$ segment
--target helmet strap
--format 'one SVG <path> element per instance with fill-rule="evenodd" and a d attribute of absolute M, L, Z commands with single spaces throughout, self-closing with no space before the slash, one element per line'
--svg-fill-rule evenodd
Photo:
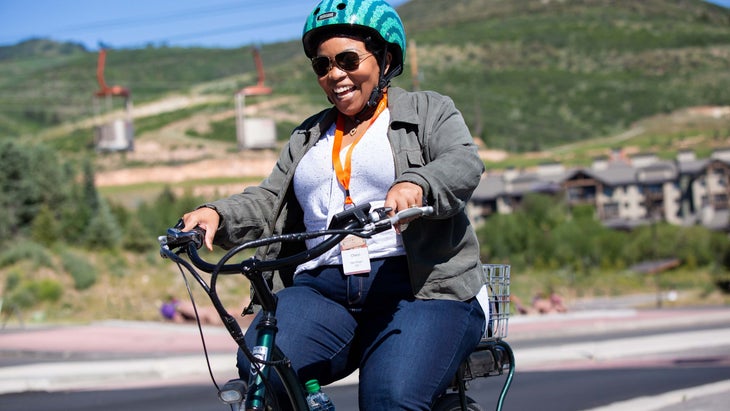
<path fill-rule="evenodd" d="M 380 72 L 378 84 L 372 91 L 368 101 L 363 109 L 353 117 L 358 124 L 371 117 L 381 99 L 384 92 L 387 88 L 392 80 L 400 71 L 400 66 L 393 67 L 385 74 L 386 67 L 387 43 L 386 43 L 383 55 L 384 56 L 381 60 L 380 65 Z"/>

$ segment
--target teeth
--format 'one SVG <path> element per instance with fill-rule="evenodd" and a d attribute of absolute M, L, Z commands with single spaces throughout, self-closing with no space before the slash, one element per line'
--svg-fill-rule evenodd
<path fill-rule="evenodd" d="M 334 92 L 338 94 L 344 93 L 349 91 L 353 88 L 350 86 L 346 87 L 339 87 L 334 89 Z"/>

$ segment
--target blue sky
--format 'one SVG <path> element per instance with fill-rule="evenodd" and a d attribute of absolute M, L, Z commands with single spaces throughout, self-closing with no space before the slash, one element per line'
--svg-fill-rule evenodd
<path fill-rule="evenodd" d="M 195 0 L 0 0 L 0 45 L 12 45 L 29 38 L 39 37 L 62 41 L 71 41 L 81 43 L 91 50 L 96 50 L 100 41 L 113 47 L 129 48 L 142 47 L 151 43 L 156 45 L 165 44 L 179 46 L 231 47 L 290 40 L 299 38 L 307 14 L 313 10 L 318 0 L 209 0 L 205 1 Z M 408 0 L 392 0 L 390 4 L 397 7 Z"/>
<path fill-rule="evenodd" d="M 705 0 L 708 2 L 713 3 L 726 7 L 730 8 L 730 0 Z"/>
<path fill-rule="evenodd" d="M 300 35 L 305 17 L 313 8 L 318 0 L 210 0 L 206 1 L 194 0 L 0 0 L 0 45 L 12 45 L 29 38 L 40 37 L 81 43 L 91 50 L 96 50 L 100 41 L 113 47 L 129 48 L 165 44 L 176 46 L 233 47 L 297 39 Z M 730 0 L 707 0 L 729 7 Z M 397 7 L 409 0 L 392 0 L 391 4 Z"/>

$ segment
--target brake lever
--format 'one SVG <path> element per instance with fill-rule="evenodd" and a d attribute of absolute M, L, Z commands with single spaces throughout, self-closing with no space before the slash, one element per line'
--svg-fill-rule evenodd
<path fill-rule="evenodd" d="M 392 207 L 380 207 L 371 211 L 369 215 L 371 222 L 376 223 L 385 219 L 386 219 L 388 214 L 392 211 Z"/>

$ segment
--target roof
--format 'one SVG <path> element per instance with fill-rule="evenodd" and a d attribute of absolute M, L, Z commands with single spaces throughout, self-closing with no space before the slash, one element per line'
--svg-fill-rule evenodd
<path fill-rule="evenodd" d="M 667 182 L 676 181 L 683 175 L 696 176 L 704 173 L 711 162 L 719 162 L 730 165 L 730 163 L 720 158 L 689 160 L 684 161 L 656 160 L 641 167 L 636 167 L 622 161 L 610 161 L 604 167 L 578 168 L 565 171 L 557 167 L 545 167 L 543 171 L 521 173 L 517 174 L 512 171 L 502 174 L 486 174 L 481 180 L 472 197 L 475 201 L 487 201 L 495 199 L 500 196 L 508 196 L 523 195 L 530 192 L 544 192 L 553 193 L 559 191 L 562 183 L 582 175 L 595 180 L 606 186 L 613 187 L 640 184 L 662 184 Z"/>
<path fill-rule="evenodd" d="M 488 174 L 483 177 L 472 195 L 472 199 L 476 201 L 486 201 L 491 200 L 503 195 L 522 195 L 535 192 L 540 193 L 554 193 L 561 190 L 561 182 L 565 180 L 565 173 L 549 175 L 545 175 L 537 173 L 525 173 L 511 179 L 502 174 Z"/>

